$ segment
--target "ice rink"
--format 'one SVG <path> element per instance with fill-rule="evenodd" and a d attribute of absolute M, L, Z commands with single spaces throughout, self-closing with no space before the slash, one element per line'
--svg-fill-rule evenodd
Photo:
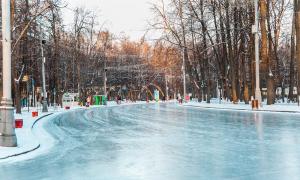
<path fill-rule="evenodd" d="M 113 180 L 157 180 L 242 179 L 290 179 L 300 179 L 300 115 L 292 114 L 232 111 L 199 109 L 190 107 L 184 107 L 173 104 L 149 104 L 147 105 L 137 105 L 81 110 L 60 116 L 46 123 L 45 127 L 55 140 L 55 144 L 48 153 L 39 156 L 32 159 L 15 163 L 0 164 L 0 180 L 7 180 L 74 180 L 96 179 Z"/>

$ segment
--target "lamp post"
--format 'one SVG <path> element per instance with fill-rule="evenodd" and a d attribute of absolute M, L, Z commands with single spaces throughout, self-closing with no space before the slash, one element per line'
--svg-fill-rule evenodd
<path fill-rule="evenodd" d="M 2 33 L 3 55 L 3 95 L 1 103 L 0 112 L 1 115 L 0 120 L 0 146 L 9 147 L 17 147 L 17 140 L 15 132 L 14 117 L 14 110 L 12 100 L 12 88 L 11 79 L 12 81 L 11 72 L 11 30 L 10 7 L 10 0 L 2 0 Z"/>
<path fill-rule="evenodd" d="M 258 100 L 258 106 L 262 105 L 261 104 L 262 99 L 261 99 L 260 82 L 260 74 L 259 66 L 260 62 L 259 57 L 259 36 L 258 32 L 259 26 L 259 22 L 258 5 L 258 0 L 254 0 L 255 10 L 255 24 L 252 28 L 252 31 L 255 36 L 255 55 L 256 73 L 256 84 L 255 95 L 255 99 Z"/>
<path fill-rule="evenodd" d="M 169 94 L 168 89 L 169 91 L 168 82 L 168 76 L 165 71 L 165 92 L 166 90 L 165 99 L 167 102 L 169 99 Z"/>
<path fill-rule="evenodd" d="M 183 46 L 182 50 L 182 54 L 183 62 L 182 66 L 183 80 L 183 98 L 185 101 L 186 93 L 186 73 L 185 60 L 186 62 L 185 57 L 185 49 Z"/>
<path fill-rule="evenodd" d="M 103 81 L 104 85 L 103 83 L 104 93 L 105 98 L 107 95 L 107 69 L 106 64 L 106 60 L 104 57 L 104 68 L 103 77 Z"/>
<path fill-rule="evenodd" d="M 201 83 L 201 87 L 202 91 L 201 90 L 202 94 L 202 103 L 204 100 L 204 81 L 202 79 Z"/>
<path fill-rule="evenodd" d="M 54 110 L 56 110 L 56 88 L 53 89 L 54 101 Z"/>
<path fill-rule="evenodd" d="M 42 35 L 41 35 L 40 42 L 41 49 L 42 61 L 42 76 L 43 92 L 43 96 L 42 107 L 43 105 L 42 110 L 42 112 L 48 112 L 47 101 L 46 83 L 45 76 L 45 66 L 46 58 L 44 56 L 44 51 L 43 46 L 46 42 L 46 41 L 42 39 Z M 42 34 L 42 27 L 40 27 L 41 33 Z"/>

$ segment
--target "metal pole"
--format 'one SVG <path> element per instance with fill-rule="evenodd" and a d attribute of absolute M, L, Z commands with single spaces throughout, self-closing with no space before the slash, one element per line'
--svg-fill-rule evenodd
<path fill-rule="evenodd" d="M 182 49 L 183 63 L 182 67 L 183 79 L 183 92 L 184 90 L 183 97 L 184 95 L 183 99 L 185 100 L 186 94 L 186 74 L 185 59 L 185 48 Z"/>
<path fill-rule="evenodd" d="M 1 116 L 0 117 L 0 146 L 9 147 L 17 147 L 17 140 L 15 132 L 14 117 L 14 110 L 12 100 L 12 86 L 11 81 L 12 83 L 11 70 L 11 30 L 10 7 L 10 0 L 2 0 L 2 33 L 3 55 L 3 95 L 1 103 L 0 112 Z"/>
<path fill-rule="evenodd" d="M 54 98 L 54 108 L 56 111 L 56 89 L 55 87 L 53 91 L 55 92 L 53 92 Z"/>
<path fill-rule="evenodd" d="M 36 107 L 36 103 L 35 100 L 36 102 L 35 93 L 35 82 L 33 78 L 32 79 L 32 95 L 33 103 L 33 107 Z"/>
<path fill-rule="evenodd" d="M 169 97 L 168 88 L 169 90 L 168 85 L 168 77 L 166 73 L 165 75 L 165 86 L 166 92 L 165 96 L 166 96 L 165 100 L 168 101 L 169 99 Z"/>
<path fill-rule="evenodd" d="M 107 81 L 106 70 L 107 72 L 106 65 L 106 57 L 104 57 L 104 85 L 103 83 L 104 89 L 104 95 L 107 96 Z"/>
<path fill-rule="evenodd" d="M 43 91 L 43 100 L 42 105 L 43 103 L 42 112 L 48 112 L 47 99 L 46 85 L 45 74 L 45 66 L 46 58 L 44 56 L 43 42 L 42 37 L 42 27 L 40 26 L 41 35 L 40 40 L 41 49 L 42 61 L 42 75 Z"/>
<path fill-rule="evenodd" d="M 29 92 L 30 87 L 29 86 L 29 78 L 27 82 L 26 81 L 27 87 L 27 107 L 29 113 L 30 111 L 30 105 Z"/>
<path fill-rule="evenodd" d="M 255 97 L 258 102 L 259 106 L 261 106 L 261 100 L 262 102 L 260 87 L 260 73 L 259 66 L 260 62 L 259 55 L 259 36 L 258 32 L 259 26 L 259 21 L 258 4 L 258 0 L 254 0 L 255 8 L 255 27 L 253 27 L 254 31 L 253 32 L 255 35 L 255 52 L 256 70 L 256 84 Z"/>

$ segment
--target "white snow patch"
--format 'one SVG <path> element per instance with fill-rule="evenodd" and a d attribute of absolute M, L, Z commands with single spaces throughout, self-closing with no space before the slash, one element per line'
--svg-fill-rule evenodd
<path fill-rule="evenodd" d="M 243 102 L 239 102 L 238 104 L 233 104 L 232 102 L 226 101 L 220 101 L 216 99 L 213 99 L 209 104 L 205 102 L 201 102 L 193 101 L 183 104 L 183 106 L 187 106 L 203 108 L 221 109 L 228 110 L 236 110 L 253 111 L 272 112 L 278 112 L 283 113 L 281 112 L 292 113 L 300 113 L 300 107 L 295 103 L 278 103 L 271 105 L 266 105 L 266 103 L 264 102 L 262 103 L 262 107 L 261 107 L 257 110 L 252 110 L 251 101 L 248 105 Z"/>

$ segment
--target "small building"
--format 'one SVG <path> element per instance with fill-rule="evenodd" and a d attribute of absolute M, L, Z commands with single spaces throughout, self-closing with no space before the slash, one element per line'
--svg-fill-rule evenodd
<path fill-rule="evenodd" d="M 69 106 L 70 107 L 78 105 L 79 101 L 78 100 L 79 94 L 77 93 L 64 93 L 62 99 L 62 103 L 63 107 Z"/>

